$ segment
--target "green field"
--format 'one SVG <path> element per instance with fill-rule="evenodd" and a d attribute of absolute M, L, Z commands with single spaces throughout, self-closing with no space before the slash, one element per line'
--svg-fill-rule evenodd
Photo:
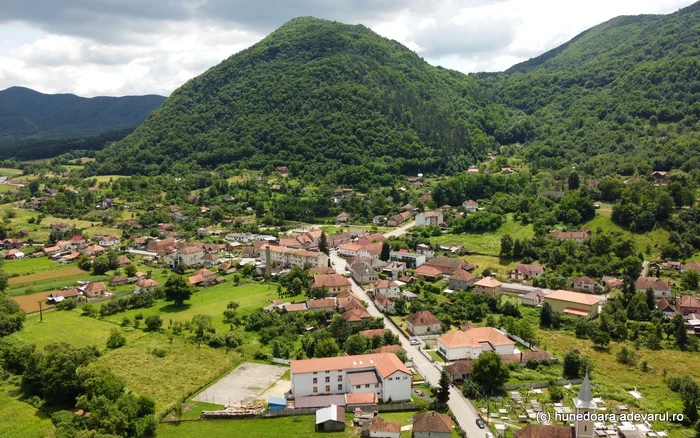
<path fill-rule="evenodd" d="M 487 268 L 491 270 L 494 276 L 500 279 L 508 279 L 510 271 L 516 267 L 519 261 L 511 258 L 480 255 L 471 255 L 463 257 L 465 260 L 476 267 L 473 272 L 476 276 L 478 274 L 480 275 L 483 270 Z"/>
<path fill-rule="evenodd" d="M 4 385 L 0 387 L 0 438 L 36 438 L 53 437 L 55 433 L 55 429 L 50 419 L 45 417 L 35 408 L 29 404 L 21 401 L 16 398 L 15 393 L 17 389 L 8 385 Z"/>
<path fill-rule="evenodd" d="M 269 300 L 277 299 L 276 284 L 261 284 L 251 283 L 233 287 L 230 276 L 223 284 L 207 288 L 200 288 L 184 306 L 180 307 L 164 301 L 159 301 L 154 307 L 129 311 L 108 317 L 109 321 L 120 322 L 124 316 L 132 319 L 138 312 L 146 317 L 150 315 L 160 315 L 164 321 L 164 327 L 171 320 L 175 322 L 190 321 L 195 314 L 206 314 L 214 317 L 214 327 L 218 330 L 228 330 L 228 326 L 223 323 L 223 313 L 229 301 L 237 301 L 240 305 L 240 310 L 245 312 L 266 306 Z M 288 299 L 290 301 L 294 300 L 299 301 L 305 300 L 304 295 Z"/>
<path fill-rule="evenodd" d="M 651 255 L 657 258 L 661 256 L 658 247 L 659 245 L 668 241 L 670 235 L 668 231 L 660 228 L 644 233 L 633 233 L 612 222 L 611 217 L 612 209 L 600 209 L 596 211 L 596 216 L 591 220 L 584 224 L 584 227 L 594 232 L 600 227 L 605 232 L 612 231 L 621 232 L 627 235 L 631 235 L 637 243 L 637 249 L 646 254 L 647 246 L 652 249 Z"/>
<path fill-rule="evenodd" d="M 27 258 L 19 260 L 9 260 L 4 262 L 3 269 L 8 276 L 18 275 L 19 276 L 34 274 L 42 272 L 64 269 L 67 266 L 58 263 L 46 257 L 40 257 L 38 258 Z"/>
<path fill-rule="evenodd" d="M 478 254 L 494 256 L 498 256 L 500 252 L 500 240 L 503 235 L 508 234 L 513 238 L 528 239 L 534 236 L 533 225 L 523 225 L 513 219 L 512 214 L 507 214 L 505 223 L 496 231 L 492 233 L 482 233 L 446 234 L 442 236 L 434 237 L 430 239 L 431 244 L 449 246 L 460 245 Z"/>
<path fill-rule="evenodd" d="M 137 330 L 132 332 L 134 337 L 128 339 L 126 346 L 109 352 L 98 360 L 107 364 L 114 373 L 125 380 L 129 389 L 138 394 L 148 395 L 156 400 L 158 410 L 171 403 L 179 402 L 204 386 L 216 377 L 229 370 L 242 361 L 242 355 L 236 352 L 226 353 L 225 349 L 213 349 L 206 346 L 199 347 L 180 338 L 175 338 L 171 344 L 166 334 L 146 333 Z M 167 354 L 161 358 L 151 354 L 154 348 L 164 349 Z"/>
<path fill-rule="evenodd" d="M 11 177 L 22 175 L 23 171 L 19 169 L 9 168 L 0 168 L 0 176 Z"/>
<path fill-rule="evenodd" d="M 38 292 L 48 291 L 60 289 L 64 287 L 74 287 L 77 285 L 77 281 L 106 281 L 110 278 L 104 275 L 100 276 L 95 276 L 86 272 L 83 274 L 77 275 L 29 283 L 10 286 L 6 293 L 12 296 L 16 296 L 30 294 Z"/>
<path fill-rule="evenodd" d="M 188 438 L 197 436 L 211 438 L 247 437 L 276 438 L 287 438 L 291 437 L 300 438 L 317 438 L 322 435 L 314 432 L 315 418 L 313 415 L 299 416 L 264 419 L 224 420 L 208 420 L 185 422 L 175 424 L 161 423 L 158 428 L 158 438 Z M 334 433 L 327 435 L 338 438 L 359 436 L 348 429 L 344 432 Z M 346 415 L 346 424 L 352 424 L 352 415 Z"/>

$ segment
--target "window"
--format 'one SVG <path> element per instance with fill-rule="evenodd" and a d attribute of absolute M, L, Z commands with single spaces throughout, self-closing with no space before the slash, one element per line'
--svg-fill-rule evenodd
<path fill-rule="evenodd" d="M 330 385 L 326 385 L 325 390 L 327 391 L 325 392 L 330 392 Z"/>
<path fill-rule="evenodd" d="M 315 384 L 319 383 L 317 382 L 318 380 L 317 378 L 313 378 L 313 382 L 311 383 Z"/>
<path fill-rule="evenodd" d="M 370 385 L 369 384 L 365 384 L 365 388 L 369 388 Z"/>
<path fill-rule="evenodd" d="M 379 384 L 375 384 L 375 388 L 378 388 L 379 386 Z"/>
<path fill-rule="evenodd" d="M 361 385 L 356 385 L 356 388 L 359 389 L 361 388 Z"/>
<path fill-rule="evenodd" d="M 394 380 L 392 379 L 394 378 L 390 377 L 386 380 L 390 380 L 388 381 Z"/>
<path fill-rule="evenodd" d="M 343 386 L 342 384 L 338 384 L 338 391 L 342 391 L 343 387 Z"/>
<path fill-rule="evenodd" d="M 331 372 L 327 370 L 327 371 L 324 372 L 327 374 L 329 374 Z"/>
<path fill-rule="evenodd" d="M 337 377 L 337 381 L 340 382 L 344 381 L 343 380 L 343 376 L 342 375 L 338 375 Z"/>
<path fill-rule="evenodd" d="M 325 383 L 330 383 L 330 378 L 331 377 L 327 376 L 325 378 Z"/>
<path fill-rule="evenodd" d="M 317 375 L 317 372 L 313 372 L 313 375 Z"/>
<path fill-rule="evenodd" d="M 338 373 L 342 373 L 344 371 L 342 370 L 337 370 Z"/>
<path fill-rule="evenodd" d="M 403 379 L 406 380 L 409 378 L 406 376 L 404 376 Z"/>
<path fill-rule="evenodd" d="M 315 385 L 312 390 L 314 392 L 312 393 L 317 393 L 318 391 L 318 389 Z"/>

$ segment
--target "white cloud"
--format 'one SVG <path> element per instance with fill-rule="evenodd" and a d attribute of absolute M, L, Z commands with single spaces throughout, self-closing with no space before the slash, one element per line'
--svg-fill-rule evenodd
<path fill-rule="evenodd" d="M 45 92 L 72 92 L 84 96 L 158 93 L 167 95 L 188 80 L 233 54 L 253 44 L 294 16 L 310 15 L 351 23 L 363 23 L 385 37 L 400 41 L 430 62 L 465 72 L 502 70 L 559 45 L 586 29 L 616 16 L 646 13 L 668 13 L 690 4 L 693 0 L 591 0 L 584 1 L 536 0 L 302 0 L 295 2 L 284 0 L 123 0 L 108 3 L 89 0 L 62 0 L 58 8 L 53 0 L 33 0 L 29 6 L 27 2 L 10 2 L 0 10 L 0 89 L 15 85 L 22 85 Z"/>

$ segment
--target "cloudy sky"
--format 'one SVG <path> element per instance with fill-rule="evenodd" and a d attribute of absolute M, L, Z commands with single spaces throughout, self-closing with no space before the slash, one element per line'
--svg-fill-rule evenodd
<path fill-rule="evenodd" d="M 431 63 L 466 72 L 502 70 L 557 46 L 584 30 L 619 15 L 670 13 L 692 4 L 694 0 L 328 0 L 25 0 L 4 2 L 0 10 L 0 89 L 20 85 L 48 93 L 68 92 L 84 96 L 142 94 L 169 94 L 181 84 L 231 55 L 253 44 L 291 18 L 308 15 L 350 23 L 363 23 L 382 35 L 402 42 Z"/>

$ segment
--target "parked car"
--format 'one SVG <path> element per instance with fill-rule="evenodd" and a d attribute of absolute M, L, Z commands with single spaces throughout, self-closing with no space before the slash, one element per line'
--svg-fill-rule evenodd
<path fill-rule="evenodd" d="M 494 437 L 493 433 L 489 432 L 486 432 L 485 434 L 485 438 L 494 438 Z"/>
<path fill-rule="evenodd" d="M 413 345 L 420 345 L 420 342 L 418 338 L 414 337 L 410 338 L 410 344 Z"/>
<path fill-rule="evenodd" d="M 481 429 L 485 429 L 485 425 L 482 419 L 481 418 L 477 418 L 476 421 L 476 425 Z"/>

